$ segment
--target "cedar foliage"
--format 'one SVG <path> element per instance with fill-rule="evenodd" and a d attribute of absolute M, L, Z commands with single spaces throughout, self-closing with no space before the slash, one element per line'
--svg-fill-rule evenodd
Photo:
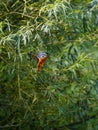
<path fill-rule="evenodd" d="M 83 0 L 85 1 L 79 0 L 35 0 L 0 0 L 0 110 L 0 129 L 15 130 L 17 129 L 22 130 L 39 130 L 43 129 L 48 130 L 65 130 L 63 129 L 70 130 L 76 129 L 83 130 L 83 129 L 90 130 L 97 130 L 98 128 L 98 61 L 98 0 Z M 43 67 L 42 71 L 40 72 L 37 71 L 37 64 L 33 57 L 29 57 L 29 53 L 37 54 L 41 50 L 47 53 L 48 57 L 46 63 Z"/>

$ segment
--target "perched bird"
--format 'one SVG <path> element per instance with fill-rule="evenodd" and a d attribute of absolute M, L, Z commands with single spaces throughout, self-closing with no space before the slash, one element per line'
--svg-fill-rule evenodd
<path fill-rule="evenodd" d="M 43 65 L 46 61 L 47 57 L 47 54 L 44 52 L 40 51 L 37 56 L 38 60 L 38 65 L 37 63 L 38 71 L 41 71 Z"/>
<path fill-rule="evenodd" d="M 41 51 L 39 51 L 38 55 L 30 54 L 30 58 L 32 55 L 36 61 L 37 59 L 37 65 L 38 71 L 41 71 L 42 69 L 42 67 L 46 61 L 47 57 L 47 54 L 45 52 Z"/>

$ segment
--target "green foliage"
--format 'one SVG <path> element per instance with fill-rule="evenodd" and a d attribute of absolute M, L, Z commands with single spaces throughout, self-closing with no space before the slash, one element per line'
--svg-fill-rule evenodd
<path fill-rule="evenodd" d="M 98 44 L 98 0 L 79 1 L 75 0 L 74 1 L 64 0 L 8 0 L 4 0 L 0 2 L 0 69 L 0 102 L 1 106 L 0 117 L 1 121 L 0 124 L 0 128 L 9 130 L 14 129 L 32 130 L 32 129 L 36 130 L 40 129 L 51 130 L 57 129 L 58 130 L 70 130 L 75 129 L 98 130 L 98 123 L 98 77 Z M 41 50 L 46 51 L 48 55 L 47 60 L 41 72 L 37 72 L 37 64 L 34 59 L 29 57 L 29 53 L 37 54 Z"/>

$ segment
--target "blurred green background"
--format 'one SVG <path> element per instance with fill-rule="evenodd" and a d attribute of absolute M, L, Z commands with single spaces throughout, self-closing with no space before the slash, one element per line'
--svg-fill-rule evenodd
<path fill-rule="evenodd" d="M 69 130 L 98 130 L 98 0 L 0 0 L 0 129 L 3 130 Z M 37 67 L 37 63 L 33 57 L 29 57 L 29 53 L 37 55 L 40 50 L 47 53 L 47 58 L 46 62 L 43 66 L 42 71 L 38 72 Z"/>

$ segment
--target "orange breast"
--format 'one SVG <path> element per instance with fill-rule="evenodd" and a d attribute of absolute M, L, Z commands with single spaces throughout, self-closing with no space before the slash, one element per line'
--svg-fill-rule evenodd
<path fill-rule="evenodd" d="M 42 67 L 45 62 L 47 57 L 45 56 L 41 58 L 40 58 L 38 62 L 38 71 L 41 71 Z"/>

